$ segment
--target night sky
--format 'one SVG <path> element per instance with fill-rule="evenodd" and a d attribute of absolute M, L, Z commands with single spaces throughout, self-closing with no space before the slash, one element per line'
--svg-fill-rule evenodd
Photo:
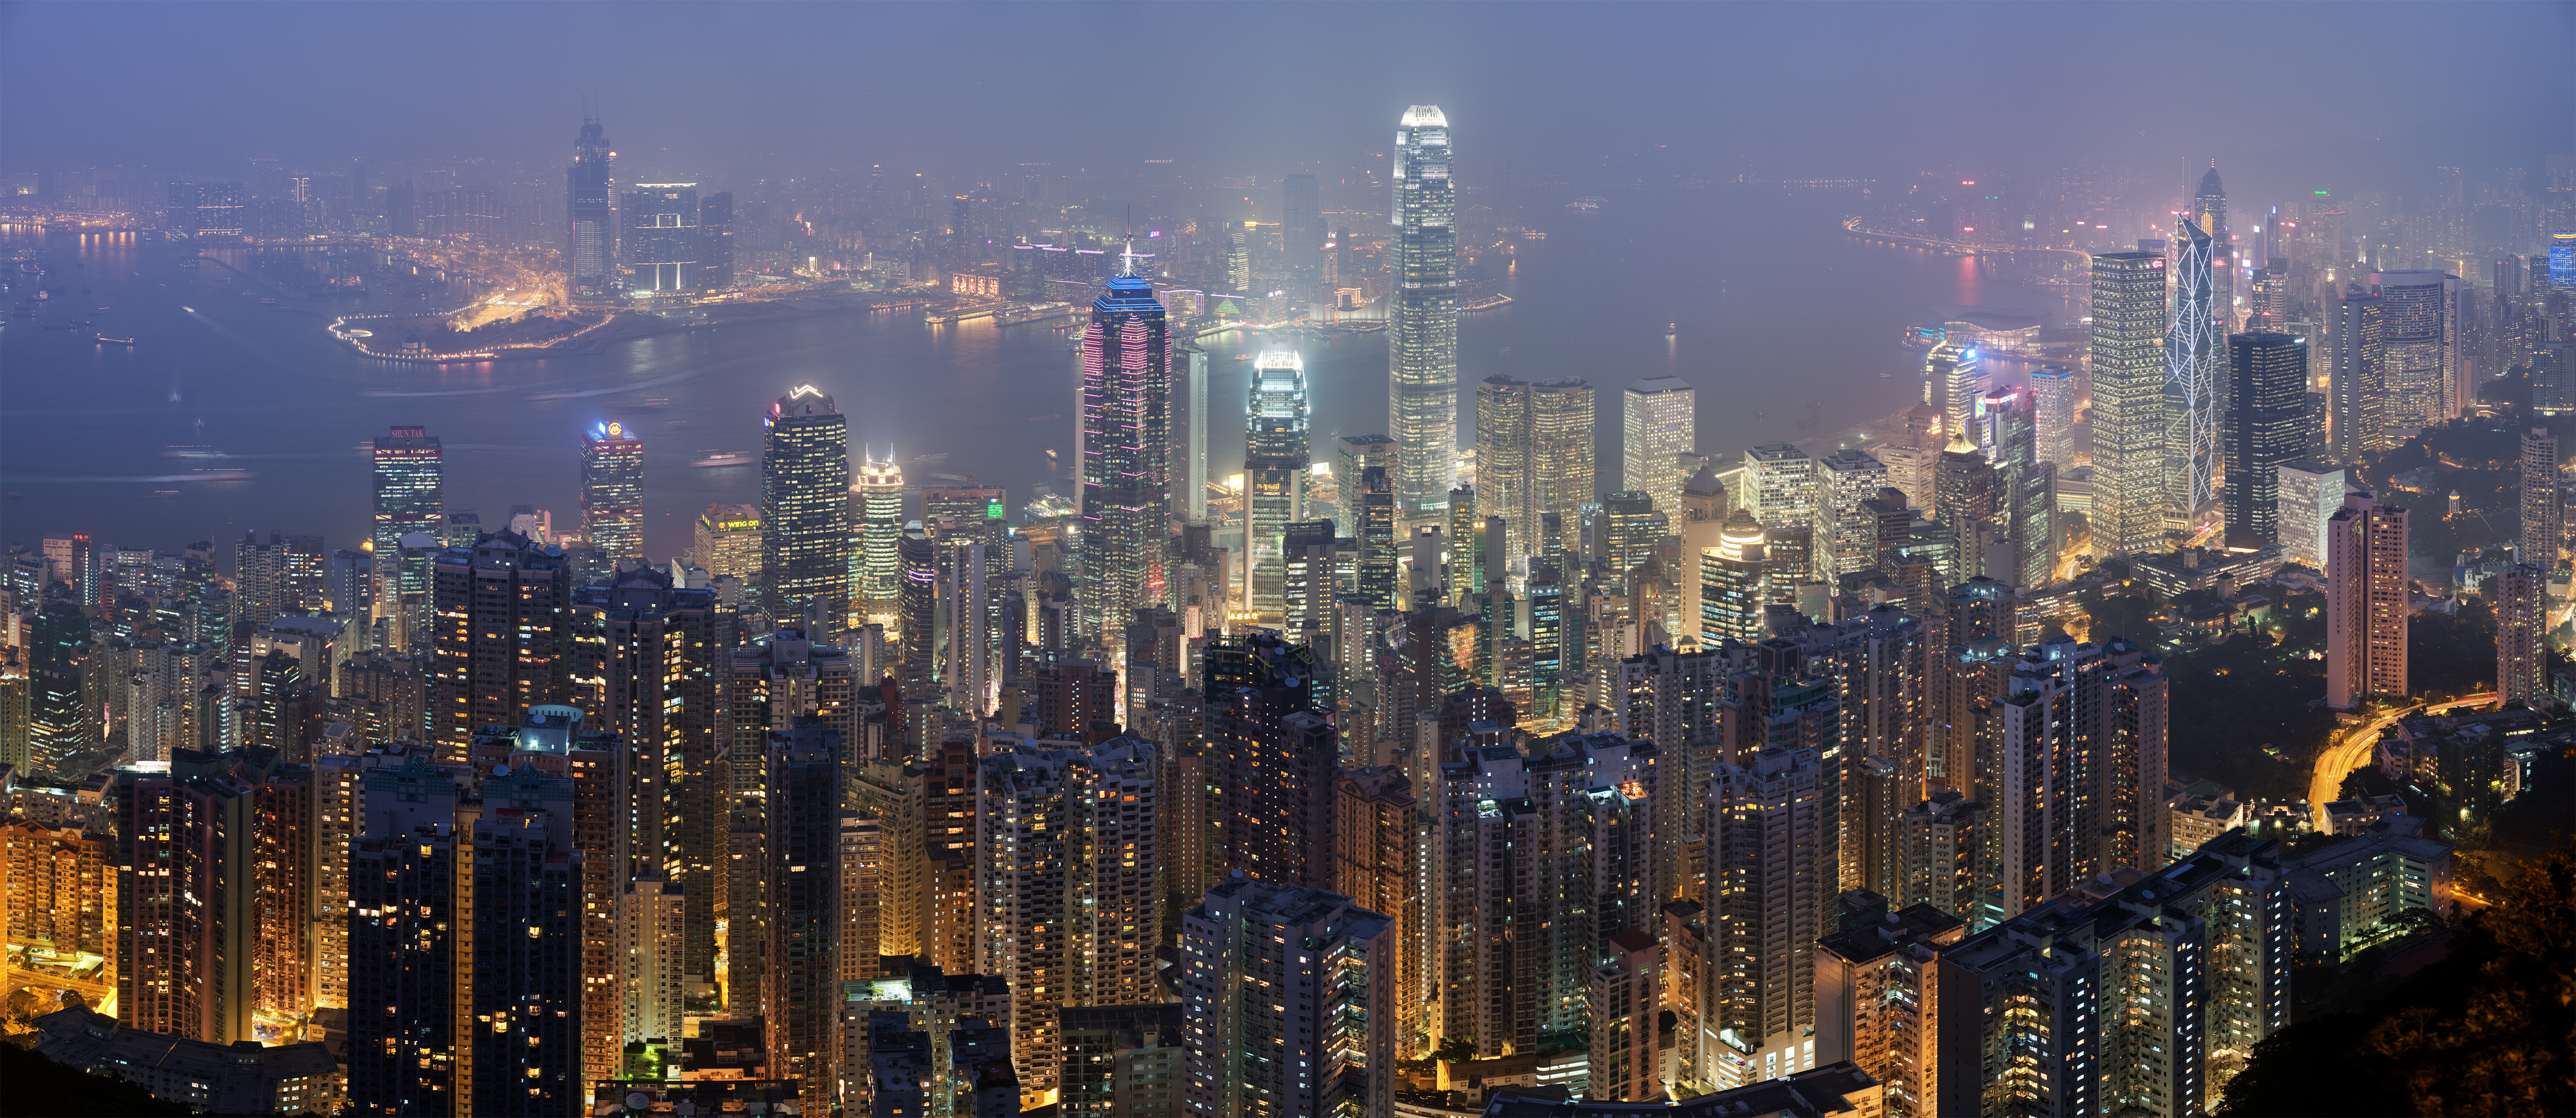
<path fill-rule="evenodd" d="M 1686 172 L 1846 177 L 1934 170 L 2045 171 L 2088 159 L 2158 174 L 2217 157 L 2240 197 L 2359 182 L 2399 192 L 2434 165 L 2540 167 L 2543 154 L 2576 146 L 2576 4 L 1366 4 L 19 4 L 0 6 L 0 100 L 12 107 L 1 158 L 11 166 L 129 165 L 213 170 L 253 154 L 296 161 L 478 158 L 551 163 L 568 150 L 582 96 L 597 96 L 624 166 L 703 176 L 885 165 L 907 171 L 975 175 L 1024 159 L 1103 168 L 1154 157 L 1210 174 L 1348 168 L 1384 150 L 1402 105 L 1440 103 L 1458 130 L 1463 172 L 1548 177 L 1665 145 Z"/>

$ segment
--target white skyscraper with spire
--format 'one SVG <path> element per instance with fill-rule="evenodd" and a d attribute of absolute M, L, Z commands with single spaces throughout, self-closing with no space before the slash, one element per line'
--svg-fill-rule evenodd
<path fill-rule="evenodd" d="M 1452 183 L 1450 135 L 1445 116 L 1437 106 L 1415 105 L 1402 114 L 1394 157 L 1392 218 L 1396 231 L 1395 271 L 1389 316 L 1390 430 L 1400 450 L 1397 499 L 1399 519 L 1418 519 L 1444 508 L 1456 475 L 1457 385 L 1457 329 L 1455 195 Z"/>

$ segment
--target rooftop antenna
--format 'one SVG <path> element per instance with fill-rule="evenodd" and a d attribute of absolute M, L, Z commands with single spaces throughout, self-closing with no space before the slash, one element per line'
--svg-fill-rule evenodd
<path fill-rule="evenodd" d="M 1132 277 L 1136 276 L 1135 265 L 1135 256 L 1133 252 L 1132 217 L 1132 203 L 1125 208 L 1123 239 L 1124 247 L 1119 275 L 1123 277 Z"/>

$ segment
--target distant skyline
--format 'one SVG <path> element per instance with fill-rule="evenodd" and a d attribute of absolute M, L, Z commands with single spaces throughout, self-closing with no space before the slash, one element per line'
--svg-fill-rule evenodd
<path fill-rule="evenodd" d="M 2559 114 L 2576 100 L 2576 6 L 2561 4 L 2374 5 L 2328 20 L 2311 4 L 1340 5 L 21 4 L 0 5 L 0 96 L 21 107 L 0 157 L 8 166 L 131 165 L 210 170 L 240 159 L 565 161 L 584 97 L 594 97 L 632 172 L 712 178 L 885 164 L 911 172 L 977 175 L 1023 159 L 1118 174 L 1152 157 L 1205 173 L 1276 175 L 1382 163 L 1393 105 L 1443 104 L 1461 132 L 1463 181 L 1631 175 L 1662 144 L 1675 173 L 1870 176 L 1953 169 L 2009 174 L 2098 160 L 2142 176 L 2218 158 L 2239 198 L 2277 198 L 2343 179 L 2399 190 L 2437 165 L 2531 167 L 2576 143 Z M 1082 127 L 1082 105 L 1122 117 L 1118 127 Z M 2203 46 L 2197 62 L 2175 50 L 2184 28 Z"/>

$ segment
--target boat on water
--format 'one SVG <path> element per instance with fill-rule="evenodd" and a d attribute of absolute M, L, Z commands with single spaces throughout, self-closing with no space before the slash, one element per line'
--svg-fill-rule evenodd
<path fill-rule="evenodd" d="M 111 337 L 104 334 L 98 334 L 95 339 L 100 343 L 132 346 L 135 340 L 131 337 L 121 338 Z"/>
<path fill-rule="evenodd" d="M 345 332 L 345 335 L 350 338 L 368 338 L 373 336 L 372 331 L 364 330 L 350 330 Z"/>
<path fill-rule="evenodd" d="M 713 468 L 732 467 L 752 464 L 758 460 L 757 454 L 750 452 L 726 452 L 709 455 L 693 463 L 694 468 Z"/>
<path fill-rule="evenodd" d="M 1665 336 L 1669 340 L 1677 337 L 1677 323 L 1668 324 L 1668 328 Z"/>

